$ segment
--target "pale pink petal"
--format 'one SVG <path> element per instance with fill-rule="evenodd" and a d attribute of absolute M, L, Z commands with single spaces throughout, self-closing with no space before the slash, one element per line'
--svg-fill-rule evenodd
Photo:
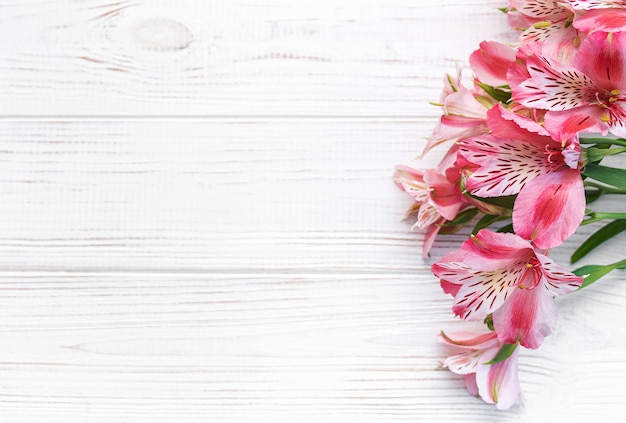
<path fill-rule="evenodd" d="M 497 336 L 494 332 L 478 333 L 466 331 L 459 331 L 448 335 L 442 331 L 440 334 L 440 339 L 448 345 L 455 346 L 467 349 L 474 349 L 474 350 L 490 348 L 498 343 Z"/>
<path fill-rule="evenodd" d="M 530 181 L 520 192 L 515 202 L 512 216 L 515 233 L 524 238 L 532 240 L 538 248 L 547 249 L 555 247 L 563 243 L 565 239 L 572 235 L 581 223 L 585 213 L 585 199 L 583 183 L 579 171 L 568 168 L 557 172 L 541 175 Z"/>
<path fill-rule="evenodd" d="M 464 376 L 464 380 L 466 388 L 469 393 L 474 396 L 478 396 L 478 389 L 476 381 L 476 375 L 477 374 L 473 373 L 472 374 L 468 374 Z"/>
<path fill-rule="evenodd" d="M 540 253 L 536 253 L 536 256 L 540 262 L 543 269 L 546 285 L 550 292 L 555 295 L 562 295 L 570 293 L 578 289 L 583 281 L 583 277 L 575 275 L 556 263 L 548 257 Z"/>
<path fill-rule="evenodd" d="M 559 144 L 548 138 L 547 142 L 541 143 L 520 139 L 512 139 L 500 138 L 493 135 L 486 135 L 461 140 L 459 155 L 478 167 L 472 170 L 465 182 L 465 189 L 472 194 L 479 197 L 494 197 L 517 194 L 533 179 L 539 175 L 556 171 L 564 165 L 563 157 L 559 154 L 549 154 L 550 150 L 556 150 Z"/>
<path fill-rule="evenodd" d="M 572 67 L 567 67 L 556 62 L 550 62 L 545 57 L 531 56 L 527 58 L 527 69 L 532 77 L 513 88 L 513 100 L 525 106 L 549 110 L 565 110 L 596 102 L 597 87 L 593 80 L 582 72 Z"/>
<path fill-rule="evenodd" d="M 547 335 L 551 334 L 556 324 L 557 310 L 552 294 L 541 281 L 531 289 L 515 288 L 506 302 L 493 313 L 494 328 L 500 341 L 504 343 L 519 343 L 526 348 L 535 349 L 539 347 Z"/>
<path fill-rule="evenodd" d="M 578 10 L 587 10 L 607 8 L 620 7 L 626 7 L 626 0 L 566 0 L 573 9 Z"/>
<path fill-rule="evenodd" d="M 482 351 L 475 351 L 468 351 L 455 355 L 449 357 L 445 360 L 443 364 L 451 371 L 456 374 L 467 375 L 465 374 L 476 373 L 476 368 L 478 365 L 479 360 L 482 354 Z"/>
<path fill-rule="evenodd" d="M 563 2 L 558 0 L 510 0 L 509 3 L 512 8 L 514 8 L 523 14 L 534 18 L 555 20 L 568 17 L 571 12 L 568 8 L 563 6 Z"/>
<path fill-rule="evenodd" d="M 454 299 L 454 303 L 452 309 L 454 313 L 464 319 L 474 320 L 483 319 L 503 305 L 519 281 L 524 268 L 519 266 L 492 272 L 476 271 L 468 271 L 464 273 L 457 273 L 452 276 L 453 271 L 448 264 L 433 265 L 433 271 L 437 276 L 450 282 L 462 284 Z"/>
<path fill-rule="evenodd" d="M 417 220 L 412 229 L 416 227 L 420 229 L 425 229 L 431 226 L 436 224 L 443 223 L 444 220 L 436 208 L 432 204 L 428 203 L 423 203 L 425 204 L 421 204 L 418 213 Z"/>
<path fill-rule="evenodd" d="M 521 391 L 518 374 L 518 349 L 516 349 L 508 359 L 491 365 L 479 365 L 476 375 L 476 382 L 480 396 L 488 403 L 495 403 L 498 409 L 507 409 L 517 403 L 521 395 Z M 482 363 L 489 361 L 497 354 L 498 349 L 494 348 L 484 354 L 480 361 Z"/>
<path fill-rule="evenodd" d="M 480 43 L 480 48 L 471 54 L 469 60 L 472 70 L 478 79 L 484 83 L 495 87 L 509 84 L 506 78 L 508 69 L 515 59 L 515 50 L 501 43 L 488 41 L 484 41 Z"/>
<path fill-rule="evenodd" d="M 455 141 L 460 138 L 469 137 L 488 133 L 489 129 L 484 118 L 470 118 L 461 116 L 447 115 L 442 115 L 439 122 L 435 128 L 426 145 L 420 157 L 422 157 L 434 148 L 448 141 Z"/>
<path fill-rule="evenodd" d="M 477 100 L 472 92 L 466 88 L 460 88 L 459 91 L 449 95 L 444 101 L 446 114 L 478 119 L 486 119 L 486 113 L 488 109 L 481 103 Z"/>
<path fill-rule="evenodd" d="M 626 30 L 626 10 L 622 9 L 598 9 L 588 11 L 587 13 L 577 18 L 574 22 L 574 27 L 577 29 L 588 33 L 594 31 L 613 32 L 617 32 Z"/>
<path fill-rule="evenodd" d="M 597 102 L 596 93 L 601 89 L 610 91 L 616 89 L 618 90 L 626 88 L 626 56 L 623 54 L 626 49 L 626 33 L 621 32 L 615 33 L 594 32 L 588 35 L 581 45 L 575 60 L 575 67 L 578 69 L 593 81 L 595 85 L 594 94 L 594 98 Z"/>

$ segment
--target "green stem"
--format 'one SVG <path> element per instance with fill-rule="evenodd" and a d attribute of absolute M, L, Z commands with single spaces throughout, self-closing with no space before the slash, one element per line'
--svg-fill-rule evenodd
<path fill-rule="evenodd" d="M 599 189 L 602 193 L 603 194 L 626 194 L 626 190 L 624 190 L 617 188 L 612 187 L 592 181 L 588 180 L 584 180 L 584 185 L 587 187 L 591 187 Z"/>
<path fill-rule="evenodd" d="M 612 264 L 606 265 L 590 265 L 584 266 L 573 271 L 573 273 L 579 276 L 585 276 L 582 284 L 579 289 L 581 289 L 590 285 L 607 274 L 614 270 L 622 269 L 626 269 L 626 259 L 617 262 Z"/>
<path fill-rule="evenodd" d="M 621 139 L 623 138 L 618 139 L 598 138 L 580 138 L 579 140 L 581 144 L 594 144 L 615 145 L 619 145 L 625 147 L 626 147 L 626 139 Z"/>
<path fill-rule="evenodd" d="M 586 215 L 590 218 L 582 221 L 581 225 L 585 225 L 597 222 L 598 221 L 612 219 L 626 219 L 626 213 L 599 212 L 590 211 L 588 210 Z"/>

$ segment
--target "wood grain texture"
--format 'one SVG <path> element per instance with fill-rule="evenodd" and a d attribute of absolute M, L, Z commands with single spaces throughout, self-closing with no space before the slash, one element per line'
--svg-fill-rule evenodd
<path fill-rule="evenodd" d="M 615 273 L 582 292 L 559 298 L 559 327 L 538 351 L 522 351 L 519 374 L 527 405 L 503 413 L 466 394 L 462 380 L 439 366 L 448 351 L 436 341 L 437 332 L 467 327 L 450 313 L 451 302 L 428 271 L 428 264 L 459 245 L 469 231 L 437 240 L 430 261 L 421 258 L 421 236 L 401 220 L 410 200 L 392 185 L 393 166 L 418 155 L 440 112 L 426 102 L 438 99 L 443 74 L 463 65 L 480 40 L 508 38 L 500 1 L 443 0 L 434 4 L 407 0 L 325 1 L 252 0 L 248 1 L 38 1 L 0 1 L 0 195 L 0 422 L 5 423 L 62 422 L 478 422 L 622 422 L 626 401 L 621 386 L 626 375 L 625 274 Z M 617 238 L 581 263 L 610 263 L 626 256 L 625 244 Z M 561 264 L 598 224 L 583 228 L 550 256 Z M 611 197 L 594 206 L 598 210 L 623 209 L 623 200 Z"/>
<path fill-rule="evenodd" d="M 150 114 L 171 115 L 332 115 L 411 116 L 436 113 L 427 103 L 438 97 L 443 73 L 454 71 L 482 39 L 506 32 L 506 23 L 497 8 L 502 3 L 495 0 L 479 2 L 440 1 L 435 9 L 429 3 L 406 0 L 380 0 L 361 2 L 266 0 L 241 1 L 156 0 L 105 2 L 98 0 L 70 1 L 23 1 L 5 3 L 0 16 L 0 87 L 3 97 L 0 113 L 10 115 L 110 115 L 121 116 Z M 49 97 L 54 97 L 54 107 L 50 107 Z M 456 41 L 441 44 L 452 36 Z M 492 22 L 488 27 L 477 23 Z"/>

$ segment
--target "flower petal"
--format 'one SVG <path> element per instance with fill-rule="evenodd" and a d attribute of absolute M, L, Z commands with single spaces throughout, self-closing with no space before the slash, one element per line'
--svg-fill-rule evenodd
<path fill-rule="evenodd" d="M 476 165 L 465 181 L 465 189 L 477 197 L 493 197 L 518 194 L 530 180 L 542 174 L 556 171 L 564 164 L 562 156 L 546 154 L 546 148 L 552 146 L 558 149 L 558 144 L 550 139 L 546 142 L 542 143 L 520 139 L 500 138 L 493 135 L 486 135 L 461 140 L 459 154 L 467 161 Z"/>
<path fill-rule="evenodd" d="M 489 403 L 495 403 L 498 409 L 507 409 L 514 405 L 520 399 L 521 391 L 518 374 L 518 350 L 517 348 L 507 360 L 490 365 L 479 365 L 476 375 L 476 384 L 481 398 Z M 479 362 L 484 363 L 490 360 L 494 357 L 498 350 L 494 347 L 495 355 L 492 350 L 486 351 Z"/>
<path fill-rule="evenodd" d="M 480 48 L 471 54 L 469 60 L 472 70 L 478 79 L 482 82 L 495 87 L 509 84 L 506 78 L 508 69 L 515 59 L 515 50 L 508 46 L 498 42 L 484 41 L 480 43 Z"/>
<path fill-rule="evenodd" d="M 583 281 L 583 277 L 575 275 L 556 263 L 548 257 L 540 253 L 536 253 L 536 256 L 539 260 L 543 269 L 543 271 L 548 290 L 555 295 L 562 295 L 570 293 L 578 289 Z"/>
<path fill-rule="evenodd" d="M 530 239 L 538 248 L 547 249 L 555 247 L 561 244 L 574 233 L 582 221 L 585 213 L 585 199 L 583 182 L 578 170 L 568 168 L 557 172 L 541 175 L 526 184 L 519 194 L 515 202 L 512 216 L 515 233 L 526 239 Z"/>
<path fill-rule="evenodd" d="M 525 15 L 536 18 L 556 20 L 562 18 L 566 18 L 571 13 L 568 8 L 564 7 L 562 2 L 557 0 L 509 0 L 510 8 L 514 8 Z"/>
<path fill-rule="evenodd" d="M 626 33 L 619 32 L 615 33 L 593 32 L 587 36 L 581 45 L 574 64 L 576 68 L 589 77 L 597 86 L 594 93 L 601 89 L 610 91 L 616 89 L 626 89 L 626 58 L 623 53 L 626 49 Z"/>
<path fill-rule="evenodd" d="M 614 8 L 615 9 L 603 9 L 591 10 L 579 17 L 574 22 L 574 27 L 577 29 L 587 33 L 594 31 L 615 32 L 624 31 L 626 28 L 626 10 Z"/>
<path fill-rule="evenodd" d="M 515 288 L 506 302 L 497 310 L 493 314 L 494 328 L 500 341 L 504 343 L 519 343 L 526 348 L 535 349 L 539 347 L 547 335 L 551 334 L 556 324 L 557 309 L 551 293 L 543 281 L 531 289 Z"/>
<path fill-rule="evenodd" d="M 596 85 L 591 78 L 575 68 L 561 65 L 556 62 L 551 62 L 546 58 L 533 55 L 527 58 L 527 68 L 531 77 L 517 86 L 513 88 L 513 100 L 529 107 L 550 110 L 565 110 L 596 102 Z"/>
<path fill-rule="evenodd" d="M 545 127 L 550 133 L 553 139 L 560 141 L 567 141 L 581 132 L 598 132 L 605 136 L 609 130 L 609 125 L 601 120 L 606 109 L 595 105 L 576 107 L 575 109 L 560 111 L 548 111 L 545 116 Z"/>
<path fill-rule="evenodd" d="M 462 331 L 456 332 L 449 335 L 446 334 L 442 331 L 439 338 L 446 344 L 468 349 L 485 349 L 498 344 L 497 336 L 494 332 L 478 333 Z"/>

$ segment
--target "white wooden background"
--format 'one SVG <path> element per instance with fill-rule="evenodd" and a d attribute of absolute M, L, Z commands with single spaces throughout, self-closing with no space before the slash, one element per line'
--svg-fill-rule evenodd
<path fill-rule="evenodd" d="M 438 367 L 446 351 L 435 339 L 437 331 L 465 328 L 450 313 L 451 298 L 443 294 L 420 254 L 422 236 L 400 219 L 411 201 L 390 182 L 394 164 L 409 160 L 420 151 L 440 112 L 427 102 L 438 99 L 443 74 L 462 66 L 482 39 L 511 40 L 501 8 L 505 0 L 317 0 L 1 0 L 0 9 L 0 422 L 360 422 L 619 421 L 626 412 L 626 284 L 623 274 L 614 274 L 585 291 L 561 298 L 558 328 L 539 351 L 523 352 L 519 364 L 526 405 L 503 413 L 466 394 L 461 378 Z M 610 263 L 626 256 L 624 242 L 616 241 L 584 262 Z M 460 244 L 463 235 L 440 239 L 433 250 L 433 260 Z M 562 263 L 590 229 L 553 253 Z M 608 200 L 605 208 L 620 206 L 619 200 Z"/>

